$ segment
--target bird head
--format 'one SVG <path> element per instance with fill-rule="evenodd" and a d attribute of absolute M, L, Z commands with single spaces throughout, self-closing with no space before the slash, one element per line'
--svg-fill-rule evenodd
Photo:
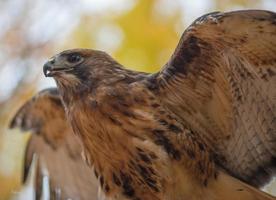
<path fill-rule="evenodd" d="M 70 51 L 65 51 L 58 54 L 49 59 L 44 65 L 43 68 L 44 75 L 47 77 L 49 77 L 67 74 L 77 70 L 79 70 L 81 64 L 83 64 L 85 60 L 86 55 L 81 52 L 83 51 L 73 50 L 68 50 Z"/>
<path fill-rule="evenodd" d="M 46 77 L 52 77 L 56 78 L 61 77 L 66 77 L 66 75 L 72 75 L 79 76 L 82 74 L 90 75 L 92 72 L 100 74 L 102 72 L 110 70 L 119 66 L 119 64 L 110 56 L 107 53 L 100 51 L 89 49 L 70 49 L 72 50 L 67 50 L 60 53 L 56 55 L 51 58 L 45 63 L 43 67 L 43 71 Z"/>
<path fill-rule="evenodd" d="M 119 64 L 110 56 L 107 53 L 100 51 L 88 49 L 70 49 L 62 52 L 56 55 L 51 58 L 44 64 L 43 69 L 44 75 L 47 77 L 53 77 L 57 83 L 58 87 L 61 89 L 67 88 L 72 89 L 73 86 L 76 90 L 80 86 L 90 87 L 94 87 L 100 83 L 103 84 L 111 82 L 117 78 L 117 79 L 124 73 L 117 73 L 118 71 L 122 71 L 121 65 Z"/>

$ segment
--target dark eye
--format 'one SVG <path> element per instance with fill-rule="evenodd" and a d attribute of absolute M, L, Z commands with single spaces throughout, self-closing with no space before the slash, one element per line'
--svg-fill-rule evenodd
<path fill-rule="evenodd" d="M 76 54 L 71 54 L 73 55 L 69 55 L 67 59 L 68 62 L 73 63 L 77 63 L 77 62 L 81 61 L 82 57 L 80 55 Z"/>

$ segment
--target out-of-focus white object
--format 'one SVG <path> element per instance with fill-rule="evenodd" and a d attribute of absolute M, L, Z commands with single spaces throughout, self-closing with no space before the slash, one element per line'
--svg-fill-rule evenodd
<path fill-rule="evenodd" d="M 40 168 L 43 179 L 42 177 L 42 190 L 41 190 L 42 192 L 40 200 L 50 200 L 50 180 L 49 173 L 47 169 L 46 163 L 42 160 L 40 158 L 41 170 Z"/>

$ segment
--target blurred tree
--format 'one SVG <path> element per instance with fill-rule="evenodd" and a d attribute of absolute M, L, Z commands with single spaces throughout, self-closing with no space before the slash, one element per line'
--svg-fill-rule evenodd
<path fill-rule="evenodd" d="M 176 32 L 176 24 L 180 24 L 181 15 L 180 13 L 180 9 L 176 10 L 172 15 L 163 16 L 156 12 L 156 4 L 159 1 L 153 0 L 140 0 L 134 8 L 129 12 L 116 18 L 114 22 L 118 24 L 122 30 L 124 35 L 120 48 L 114 53 L 115 57 L 126 66 L 132 67 L 132 69 L 150 72 L 157 71 L 167 61 L 172 50 L 176 45 L 179 39 L 179 37 Z"/>
<path fill-rule="evenodd" d="M 215 0 L 215 6 L 217 10 L 227 10 L 235 8 L 253 8 L 261 2 L 260 0 L 249 0 L 251 1 L 245 0 Z"/>

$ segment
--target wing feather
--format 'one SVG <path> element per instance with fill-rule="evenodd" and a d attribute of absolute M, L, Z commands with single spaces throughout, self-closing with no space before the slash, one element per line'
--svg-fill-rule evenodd
<path fill-rule="evenodd" d="M 34 134 L 31 136 L 26 149 L 24 165 L 24 173 L 23 182 L 27 177 L 34 153 L 38 156 L 38 174 L 36 182 L 36 190 L 39 198 L 41 194 L 41 187 L 43 172 L 45 166 L 48 171 L 50 179 L 51 194 L 52 196 L 61 195 L 60 199 L 97 199 L 97 194 L 98 184 L 91 168 L 87 166 L 85 162 L 81 158 L 82 145 L 78 138 L 73 133 L 65 118 L 65 112 L 60 99 L 57 89 L 46 89 L 35 96 L 21 107 L 11 122 L 10 127 L 13 128 L 18 127 L 24 131 L 31 130 Z"/>
<path fill-rule="evenodd" d="M 231 174 L 255 186 L 261 186 L 267 182 L 275 172 L 276 160 L 276 122 L 275 118 L 276 82 L 276 14 L 268 11 L 252 10 L 223 13 L 210 13 L 196 20 L 184 33 L 174 53 L 169 61 L 161 71 L 149 77 L 150 84 L 153 91 L 160 96 L 161 101 L 188 124 L 191 128 L 204 136 L 219 156 L 217 163 L 224 168 Z"/>

